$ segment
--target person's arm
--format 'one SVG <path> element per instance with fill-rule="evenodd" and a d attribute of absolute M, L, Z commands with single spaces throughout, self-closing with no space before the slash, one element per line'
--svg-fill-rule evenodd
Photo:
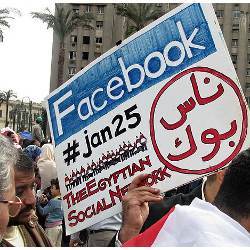
<path fill-rule="evenodd" d="M 45 207 L 42 207 L 39 201 L 37 204 L 37 206 L 38 212 L 42 215 L 40 216 L 45 216 L 51 212 L 52 212 L 54 208 L 52 200 L 50 200 Z"/>
<path fill-rule="evenodd" d="M 144 180 L 149 174 L 141 174 L 134 179 L 131 183 L 129 187 L 128 192 L 123 198 L 122 202 L 123 216 L 123 220 L 121 228 L 118 234 L 118 239 L 122 244 L 132 238 L 139 234 L 142 227 L 149 213 L 148 202 L 152 202 L 161 201 L 162 197 L 160 194 L 160 190 L 150 187 L 145 186 L 141 186 Z"/>

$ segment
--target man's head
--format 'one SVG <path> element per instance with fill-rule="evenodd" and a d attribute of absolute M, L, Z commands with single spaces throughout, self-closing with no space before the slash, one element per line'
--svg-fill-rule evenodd
<path fill-rule="evenodd" d="M 14 177 L 14 175 L 13 168 L 16 163 L 17 157 L 17 149 L 13 147 L 13 146 L 9 141 L 8 139 L 1 135 L 0 136 L 0 209 L 1 213 L 0 218 L 0 243 L 7 227 L 9 219 L 9 215 L 11 215 L 11 210 L 16 209 L 18 209 L 18 207 L 13 207 L 13 205 L 9 204 L 8 205 L 8 201 L 15 201 Z"/>
<path fill-rule="evenodd" d="M 42 116 L 41 118 L 40 116 L 36 118 L 36 122 L 37 124 L 41 124 L 43 120 L 42 121 Z"/>
<path fill-rule="evenodd" d="M 23 149 L 23 152 L 31 159 L 36 162 L 37 162 L 40 156 L 42 151 L 41 152 L 41 148 L 35 145 L 31 145 L 27 146 L 27 147 Z"/>
<path fill-rule="evenodd" d="M 228 168 L 226 169 L 224 179 L 221 185 L 219 192 L 215 198 L 214 205 L 220 209 L 220 210 L 228 215 L 232 218 L 237 221 L 250 232 L 250 149 L 247 149 L 239 154 L 230 164 Z"/>
<path fill-rule="evenodd" d="M 19 153 L 19 158 L 16 164 L 14 169 L 15 175 L 15 184 L 16 194 L 21 200 L 23 204 L 21 210 L 17 216 L 13 218 L 10 218 L 10 220 L 9 224 L 12 225 L 16 225 L 23 224 L 29 222 L 31 218 L 34 214 L 34 211 L 36 203 L 34 187 L 35 187 L 35 171 L 34 173 L 35 166 L 34 162 L 25 154 L 22 152 Z"/>
<path fill-rule="evenodd" d="M 204 193 L 206 201 L 212 203 L 214 200 L 219 190 L 224 177 L 225 172 L 225 168 L 224 170 L 219 170 L 219 171 L 208 176 L 206 181 L 205 186 Z"/>
<path fill-rule="evenodd" d="M 39 140 L 35 139 L 33 139 L 30 144 L 31 145 L 35 145 L 36 146 L 41 147 L 41 144 Z"/>

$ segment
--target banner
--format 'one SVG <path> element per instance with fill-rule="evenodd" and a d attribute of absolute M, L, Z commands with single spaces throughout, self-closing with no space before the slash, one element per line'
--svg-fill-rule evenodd
<path fill-rule="evenodd" d="M 248 131 L 248 109 L 234 68 L 213 9 L 212 4 L 201 4 L 195 3 L 182 5 L 168 13 L 124 41 L 98 58 L 53 92 L 46 98 L 48 117 L 55 147 L 56 160 L 64 210 L 67 234 L 71 234 L 92 225 L 121 211 L 121 199 L 126 193 L 129 184 L 135 176 L 141 173 L 150 173 L 147 185 L 158 187 L 163 192 L 201 177 L 226 166 L 241 150 L 249 146 Z"/>

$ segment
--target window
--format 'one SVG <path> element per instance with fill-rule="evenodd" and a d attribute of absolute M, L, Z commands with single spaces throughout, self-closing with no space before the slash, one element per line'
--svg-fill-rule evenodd
<path fill-rule="evenodd" d="M 248 54 L 247 57 L 248 64 L 250 64 L 250 54 Z"/>
<path fill-rule="evenodd" d="M 157 3 L 156 6 L 157 7 L 162 7 L 162 4 L 161 3 Z"/>
<path fill-rule="evenodd" d="M 70 67 L 68 68 L 69 72 L 70 77 L 71 76 L 75 74 L 76 74 L 76 67 Z"/>
<path fill-rule="evenodd" d="M 102 43 L 102 37 L 96 37 L 96 43 Z"/>
<path fill-rule="evenodd" d="M 233 10 L 232 14 L 233 18 L 240 18 L 240 14 L 241 14 L 240 10 Z"/>
<path fill-rule="evenodd" d="M 83 44 L 90 44 L 90 37 L 88 36 L 83 36 Z"/>
<path fill-rule="evenodd" d="M 250 47 L 250 39 L 248 39 L 248 47 Z"/>
<path fill-rule="evenodd" d="M 88 60 L 89 54 L 89 52 L 82 52 L 82 59 L 84 60 Z"/>
<path fill-rule="evenodd" d="M 77 52 L 75 51 L 70 51 L 69 54 L 69 59 L 72 60 L 76 60 Z"/>
<path fill-rule="evenodd" d="M 89 13 L 91 12 L 91 5 L 86 5 L 86 12 Z"/>
<path fill-rule="evenodd" d="M 71 43 L 77 43 L 77 36 L 75 35 L 71 35 L 70 39 Z"/>
<path fill-rule="evenodd" d="M 100 30 L 101 29 L 103 29 L 103 21 L 96 21 L 96 28 Z"/>
<path fill-rule="evenodd" d="M 224 12 L 223 10 L 217 10 L 216 13 L 217 18 L 223 18 Z"/>
<path fill-rule="evenodd" d="M 97 13 L 100 14 L 104 14 L 104 6 L 97 6 Z"/>
<path fill-rule="evenodd" d="M 234 47 L 238 47 L 238 39 L 232 39 L 232 46 Z"/>
<path fill-rule="evenodd" d="M 79 9 L 74 8 L 73 11 L 73 13 L 78 14 L 79 14 Z"/>
<path fill-rule="evenodd" d="M 250 76 L 250 68 L 247 68 L 247 70 L 246 75 L 249 76 Z"/>
<path fill-rule="evenodd" d="M 236 64 L 237 62 L 237 55 L 231 55 L 232 60 L 233 64 Z"/>
<path fill-rule="evenodd" d="M 239 32 L 239 24 L 233 24 L 232 27 L 232 31 L 235 32 Z"/>
<path fill-rule="evenodd" d="M 0 110 L 0 118 L 2 118 L 2 110 Z"/>

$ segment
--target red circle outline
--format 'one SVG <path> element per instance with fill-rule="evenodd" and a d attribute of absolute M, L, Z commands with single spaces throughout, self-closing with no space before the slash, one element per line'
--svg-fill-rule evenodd
<path fill-rule="evenodd" d="M 213 69 L 206 67 L 194 67 L 181 72 L 175 76 L 168 82 L 166 83 L 156 96 L 153 102 L 150 113 L 150 134 L 154 150 L 159 160 L 166 166 L 171 170 L 174 171 L 186 174 L 195 174 L 199 175 L 208 173 L 214 171 L 223 167 L 232 160 L 239 152 L 246 138 L 247 132 L 248 123 L 247 116 L 247 111 L 245 103 L 241 94 L 240 90 L 233 80 L 221 73 Z M 167 88 L 169 87 L 182 77 L 192 72 L 197 72 L 208 72 L 221 79 L 225 82 L 232 87 L 237 96 L 239 100 L 242 112 L 243 119 L 242 120 L 242 130 L 239 143 L 238 144 L 230 156 L 218 164 L 205 169 L 195 170 L 185 169 L 179 168 L 173 165 L 164 158 L 160 152 L 155 137 L 154 121 L 155 109 L 160 98 Z"/>

